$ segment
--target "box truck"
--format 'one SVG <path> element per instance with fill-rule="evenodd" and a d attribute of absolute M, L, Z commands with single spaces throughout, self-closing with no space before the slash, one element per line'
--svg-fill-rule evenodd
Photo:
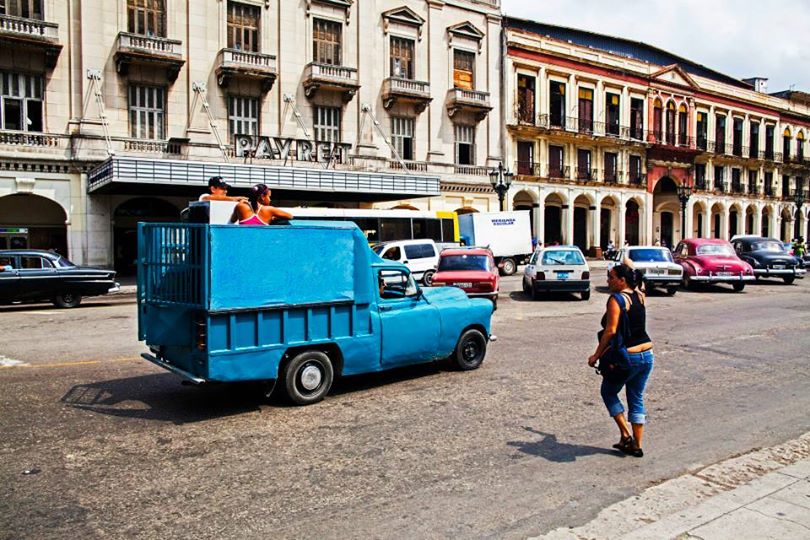
<path fill-rule="evenodd" d="M 515 211 L 509 212 L 463 214 L 458 216 L 460 236 L 465 245 L 487 247 L 491 250 L 502 275 L 512 275 L 516 272 L 518 264 L 524 264 L 533 253 L 529 211 Z"/>

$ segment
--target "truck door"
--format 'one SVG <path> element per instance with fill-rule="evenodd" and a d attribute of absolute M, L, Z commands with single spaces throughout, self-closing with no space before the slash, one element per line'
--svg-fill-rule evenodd
<path fill-rule="evenodd" d="M 438 310 L 427 302 L 418 292 L 418 288 L 412 276 L 407 272 L 398 269 L 380 270 L 380 298 L 379 303 L 382 337 L 382 366 L 387 367 L 429 360 L 434 357 L 438 349 L 440 330 L 440 323 Z"/>

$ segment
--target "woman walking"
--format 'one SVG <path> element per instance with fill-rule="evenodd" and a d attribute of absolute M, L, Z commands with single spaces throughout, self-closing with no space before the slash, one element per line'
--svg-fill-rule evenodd
<path fill-rule="evenodd" d="M 637 287 L 637 276 L 635 271 L 626 264 L 620 264 L 613 267 L 608 274 L 608 285 L 611 293 L 602 322 L 603 331 L 594 354 L 588 358 L 588 363 L 592 368 L 611 345 L 611 341 L 618 331 L 620 324 L 628 324 L 625 335 L 629 335 L 624 344 L 629 356 L 629 371 L 623 381 L 613 382 L 603 377 L 601 388 L 601 395 L 611 417 L 615 420 L 620 432 L 620 441 L 613 447 L 627 454 L 637 457 L 643 457 L 642 444 L 646 419 L 644 404 L 644 391 L 653 367 L 653 343 L 646 330 L 646 316 L 645 295 Z M 627 417 L 619 396 L 622 387 L 626 387 L 626 393 L 629 412 Z M 627 318 L 622 317 L 621 309 L 627 310 Z M 616 297 L 617 293 L 623 299 L 622 306 Z"/>

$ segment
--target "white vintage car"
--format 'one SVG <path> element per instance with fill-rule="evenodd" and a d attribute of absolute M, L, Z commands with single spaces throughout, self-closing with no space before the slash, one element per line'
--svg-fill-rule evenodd
<path fill-rule="evenodd" d="M 682 280 L 683 268 L 678 264 L 674 262 L 671 252 L 666 247 L 652 246 L 628 246 L 618 250 L 614 258 L 608 261 L 608 271 L 614 266 L 628 259 L 632 262 L 634 267 L 643 273 L 645 285 L 649 288 L 654 287 L 665 288 L 667 293 L 671 296 L 675 294 Z"/>

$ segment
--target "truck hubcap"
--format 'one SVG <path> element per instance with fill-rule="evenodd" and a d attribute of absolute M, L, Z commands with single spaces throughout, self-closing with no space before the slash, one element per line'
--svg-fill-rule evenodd
<path fill-rule="evenodd" d="M 321 383 L 322 379 L 322 371 L 316 366 L 311 364 L 306 366 L 301 370 L 300 377 L 301 386 L 306 390 L 309 391 L 315 390 Z"/>
<path fill-rule="evenodd" d="M 472 361 L 477 357 L 478 353 L 478 348 L 476 343 L 474 339 L 470 339 L 464 344 L 463 351 L 463 356 L 465 361 Z"/>

